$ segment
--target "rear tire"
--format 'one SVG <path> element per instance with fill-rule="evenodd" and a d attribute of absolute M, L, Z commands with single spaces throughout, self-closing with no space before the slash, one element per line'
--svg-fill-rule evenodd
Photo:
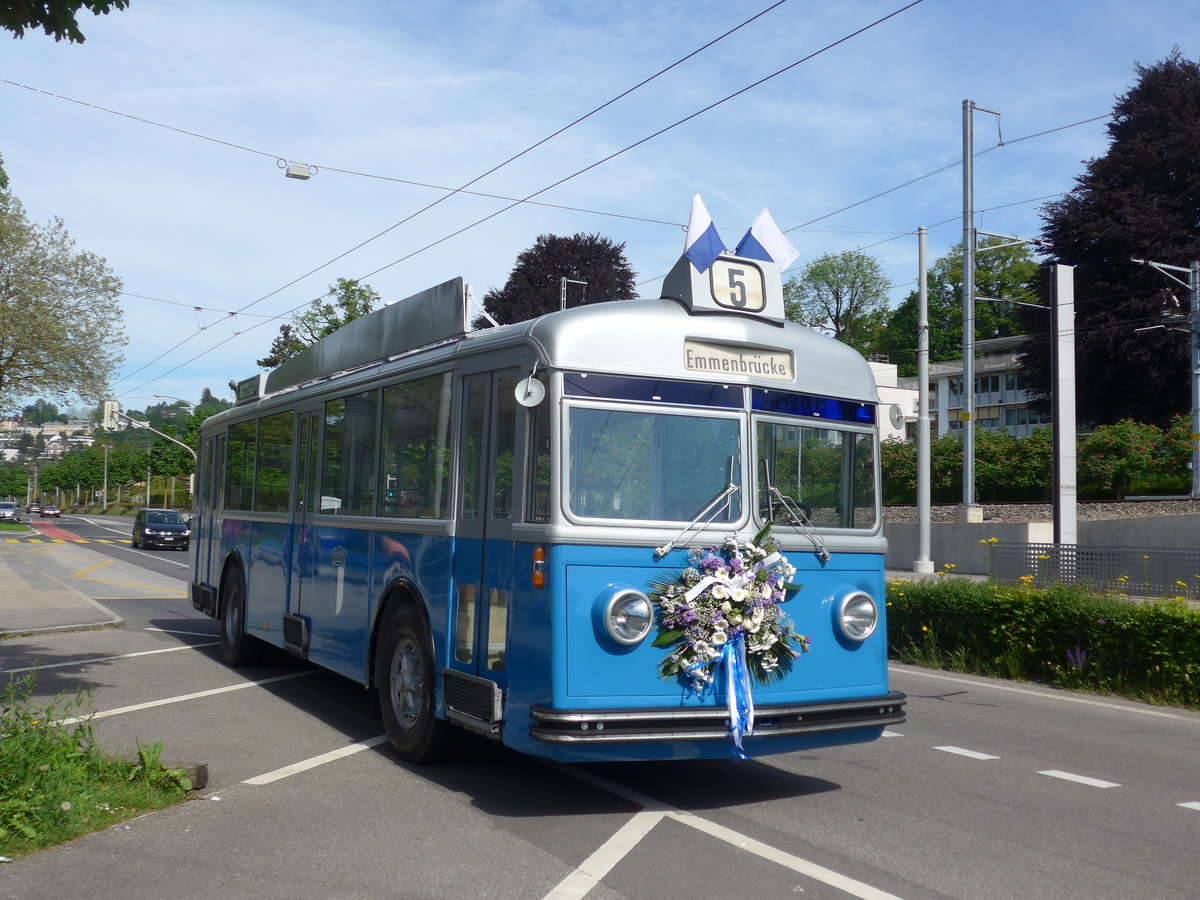
<path fill-rule="evenodd" d="M 422 617 L 416 607 L 409 603 L 394 604 L 387 612 L 381 628 L 375 663 L 375 683 L 378 690 L 381 714 L 390 743 L 401 758 L 416 764 L 435 762 L 447 756 L 451 743 L 450 725 L 433 714 L 436 679 L 432 642 Z"/>
<path fill-rule="evenodd" d="M 245 606 L 243 577 L 239 569 L 233 569 L 224 577 L 220 593 L 221 614 L 220 645 L 223 659 L 230 667 L 254 666 L 262 661 L 262 644 L 245 632 Z"/>

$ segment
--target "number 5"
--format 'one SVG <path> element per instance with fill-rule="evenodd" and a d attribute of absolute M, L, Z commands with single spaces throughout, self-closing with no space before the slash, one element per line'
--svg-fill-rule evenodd
<path fill-rule="evenodd" d="M 730 267 L 728 270 L 728 277 L 730 293 L 729 303 L 736 308 L 744 308 L 747 304 L 747 294 L 746 285 L 744 280 L 745 270 Z"/>

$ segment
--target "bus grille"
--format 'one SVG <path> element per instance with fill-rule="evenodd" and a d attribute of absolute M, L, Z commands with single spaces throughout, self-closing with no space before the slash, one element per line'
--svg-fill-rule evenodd
<path fill-rule="evenodd" d="M 486 679 L 445 668 L 443 672 L 443 691 L 448 719 L 464 727 L 488 735 L 498 735 L 503 718 L 503 693 L 496 683 Z"/>

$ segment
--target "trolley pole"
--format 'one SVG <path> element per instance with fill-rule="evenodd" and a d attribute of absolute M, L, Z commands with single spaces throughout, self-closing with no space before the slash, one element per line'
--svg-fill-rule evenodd
<path fill-rule="evenodd" d="M 974 356 L 975 246 L 974 223 L 973 121 L 974 101 L 964 99 L 962 124 L 963 144 L 963 234 L 962 269 L 963 345 L 962 407 L 961 422 L 963 454 L 963 491 L 962 500 L 964 520 L 970 521 L 970 510 L 975 504 L 974 481 L 974 385 L 975 377 Z"/>

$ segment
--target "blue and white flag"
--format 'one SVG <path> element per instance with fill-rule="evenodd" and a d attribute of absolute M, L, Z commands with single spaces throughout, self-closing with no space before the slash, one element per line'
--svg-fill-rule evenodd
<path fill-rule="evenodd" d="M 781 270 L 786 269 L 800 254 L 776 224 L 767 210 L 763 209 L 737 247 L 735 253 L 740 257 L 775 262 Z"/>
<path fill-rule="evenodd" d="M 700 273 L 704 273 L 724 250 L 724 244 L 717 231 L 714 224 L 699 195 L 695 195 L 692 203 L 686 238 L 684 254 Z"/>

